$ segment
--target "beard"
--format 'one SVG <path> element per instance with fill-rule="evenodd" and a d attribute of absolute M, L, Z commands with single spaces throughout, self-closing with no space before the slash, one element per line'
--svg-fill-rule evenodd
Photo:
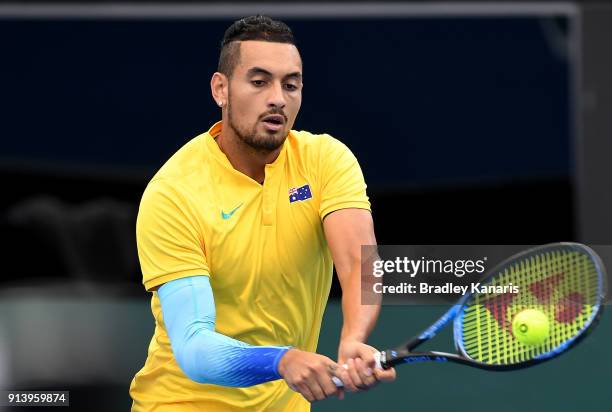
<path fill-rule="evenodd" d="M 282 132 L 271 134 L 263 133 L 265 134 L 257 133 L 257 126 L 259 122 L 255 123 L 249 131 L 247 127 L 241 127 L 236 123 L 232 112 L 232 108 L 229 100 L 227 105 L 229 126 L 235 134 L 242 142 L 256 151 L 264 153 L 270 153 L 280 148 L 286 139 L 287 134 Z M 282 110 L 277 110 L 266 113 L 266 115 L 275 114 L 283 114 Z"/>

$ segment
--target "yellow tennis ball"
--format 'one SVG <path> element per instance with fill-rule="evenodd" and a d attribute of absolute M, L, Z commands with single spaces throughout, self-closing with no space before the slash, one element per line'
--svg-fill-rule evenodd
<path fill-rule="evenodd" d="M 512 331 L 517 340 L 527 345 L 535 346 L 544 343 L 548 337 L 550 332 L 550 326 L 548 316 L 540 310 L 534 309 L 526 309 L 515 315 L 512 324 Z"/>

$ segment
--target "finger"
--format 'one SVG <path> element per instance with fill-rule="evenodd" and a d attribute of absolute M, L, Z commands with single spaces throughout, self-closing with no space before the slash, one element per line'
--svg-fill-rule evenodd
<path fill-rule="evenodd" d="M 358 357 L 362 359 L 366 365 L 368 367 L 371 369 L 375 369 L 376 363 L 374 355 L 377 351 L 375 348 L 367 345 L 363 345 L 363 346 L 359 348 L 358 353 L 359 353 Z"/>
<path fill-rule="evenodd" d="M 316 378 L 313 378 L 306 382 L 306 383 L 315 399 L 316 400 L 323 400 L 327 397 L 323 389 Z"/>
<path fill-rule="evenodd" d="M 332 396 L 338 394 L 339 389 L 336 385 L 332 380 L 330 375 L 319 375 L 318 377 L 318 381 L 319 385 L 322 389 L 326 397 Z"/>
<path fill-rule="evenodd" d="M 341 388 L 339 388 L 337 394 L 339 400 L 343 400 L 345 396 L 345 391 Z"/>
<path fill-rule="evenodd" d="M 357 370 L 365 386 L 371 387 L 377 383 L 377 381 L 374 375 L 373 368 L 369 367 L 362 359 L 358 358 L 355 361 Z"/>
<path fill-rule="evenodd" d="M 348 372 L 351 380 L 354 385 L 357 389 L 357 391 L 361 390 L 366 388 L 356 368 L 356 361 L 352 359 L 349 359 L 347 363 L 348 365 Z"/>
<path fill-rule="evenodd" d="M 344 385 L 344 389 L 352 392 L 356 392 L 359 390 L 356 386 L 352 379 L 351 380 L 350 374 L 348 371 L 348 366 L 347 364 L 347 368 L 342 368 L 337 370 L 336 376 L 342 381 Z"/>
<path fill-rule="evenodd" d="M 330 374 L 334 377 L 338 378 L 342 382 L 343 386 L 337 387 L 340 390 L 348 390 L 353 392 L 358 390 L 357 389 L 350 378 L 350 377 L 347 371 L 348 366 L 345 362 L 341 363 L 339 362 L 338 364 L 334 364 L 329 366 Z"/>
<path fill-rule="evenodd" d="M 338 374 L 342 368 L 337 364 L 336 363 L 332 363 L 327 365 L 327 369 L 330 376 L 338 376 Z"/>
<path fill-rule="evenodd" d="M 394 368 L 389 368 L 391 369 L 376 369 L 374 370 L 374 374 L 377 380 L 382 381 L 394 381 L 396 378 L 396 372 Z"/>
<path fill-rule="evenodd" d="M 328 372 L 335 391 L 335 394 L 339 396 L 339 391 L 343 391 L 345 385 L 344 381 L 342 377 L 341 371 L 345 369 L 346 365 L 342 367 L 335 363 L 328 365 Z M 337 381 L 339 380 L 342 382 L 340 386 L 337 386 Z"/>
<path fill-rule="evenodd" d="M 316 399 L 312 392 L 307 384 L 304 383 L 296 385 L 297 389 L 297 390 L 304 398 L 310 402 L 314 402 Z"/>

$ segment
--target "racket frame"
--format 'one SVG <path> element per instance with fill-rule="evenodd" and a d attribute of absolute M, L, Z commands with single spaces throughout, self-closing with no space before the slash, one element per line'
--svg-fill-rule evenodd
<path fill-rule="evenodd" d="M 544 251 L 562 247 L 567 247 L 585 252 L 593 259 L 598 275 L 599 301 L 588 322 L 578 334 L 555 349 L 532 359 L 512 364 L 489 364 L 472 359 L 466 352 L 459 337 L 461 336 L 461 323 L 466 301 L 474 294 L 468 294 L 464 296 L 433 324 L 418 335 L 398 347 L 380 352 L 380 365 L 385 369 L 404 363 L 435 362 L 451 362 L 491 371 L 508 371 L 526 368 L 553 359 L 579 343 L 594 330 L 603 312 L 606 289 L 606 271 L 601 259 L 594 250 L 583 244 L 571 242 L 558 242 L 535 247 L 515 254 L 501 262 L 491 269 L 481 282 L 485 283 L 489 281 L 505 267 L 517 259 L 539 254 Z M 460 353 L 449 353 L 434 351 L 413 352 L 414 349 L 432 338 L 451 321 L 455 322 L 453 330 L 456 350 Z"/>

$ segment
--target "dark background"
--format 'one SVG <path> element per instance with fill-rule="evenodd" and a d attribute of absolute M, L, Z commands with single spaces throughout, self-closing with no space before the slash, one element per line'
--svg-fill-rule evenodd
<path fill-rule="evenodd" d="M 143 364 L 153 325 L 147 294 L 141 285 L 133 231 L 139 199 L 148 180 L 168 157 L 191 138 L 207 130 L 221 116 L 210 96 L 209 80 L 217 65 L 219 39 L 234 17 L 229 11 L 226 18 L 141 18 L 0 16 L 0 174 L 4 187 L 0 203 L 0 238 L 4 267 L 0 282 L 0 386 L 9 388 L 72 389 L 74 410 L 125 410 L 130 406 L 127 391 L 131 377 Z M 536 244 L 563 240 L 609 242 L 610 218 L 601 208 L 610 192 L 606 154 L 610 130 L 605 121 L 609 86 L 602 66 L 606 58 L 597 46 L 607 25 L 600 12 L 568 7 L 567 12 L 509 14 L 489 13 L 347 18 L 281 17 L 293 28 L 304 62 L 304 101 L 295 128 L 334 135 L 349 146 L 360 161 L 369 189 L 380 244 Z M 505 398 L 511 410 L 568 410 L 585 404 L 586 388 L 564 402 L 550 402 L 563 384 L 560 375 L 605 375 L 609 358 L 592 367 L 578 364 L 588 352 L 603 355 L 603 336 L 610 333 L 609 323 L 565 362 L 504 376 L 428 364 L 404 371 L 396 384 L 350 399 L 345 408 L 371 407 L 388 397 L 388 408 L 399 409 L 408 387 L 412 407 L 445 411 L 453 402 L 435 398 L 434 384 L 442 385 L 464 403 L 477 401 L 468 392 L 484 384 L 492 397 Z M 383 346 L 395 343 L 433 320 L 441 308 L 385 308 L 372 343 Z M 319 351 L 333 357 L 340 323 L 338 284 L 334 284 Z M 551 381 L 546 390 L 525 382 Z M 408 332 L 387 326 L 399 322 L 405 323 Z M 331 402 L 319 404 L 319 410 L 341 406 Z M 517 402 L 517 392 L 529 401 Z"/>

